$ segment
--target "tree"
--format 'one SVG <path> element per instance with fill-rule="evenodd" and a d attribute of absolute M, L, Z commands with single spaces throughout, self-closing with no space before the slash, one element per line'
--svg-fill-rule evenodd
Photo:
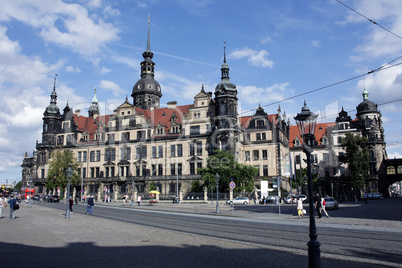
<path fill-rule="evenodd" d="M 369 169 L 369 162 L 370 158 L 368 150 L 366 146 L 367 139 L 347 132 L 345 137 L 341 139 L 342 148 L 345 150 L 345 154 L 339 156 L 339 161 L 348 164 L 348 166 L 350 181 L 351 186 L 358 189 L 362 189 L 365 184 L 365 178 L 367 177 Z"/>
<path fill-rule="evenodd" d="M 66 170 L 71 166 L 73 173 L 71 180 L 71 185 L 76 185 L 80 183 L 80 170 L 78 169 L 80 165 L 75 158 L 71 150 L 60 149 L 55 151 L 51 155 L 51 159 L 49 165 L 49 170 L 48 170 L 46 186 L 49 189 L 53 189 L 59 187 L 62 189 L 66 188 L 68 183 L 68 179 L 66 175 Z"/>
<path fill-rule="evenodd" d="M 198 173 L 201 174 L 201 179 L 203 180 L 204 184 L 209 190 L 213 190 L 216 184 L 215 179 L 216 174 L 220 175 L 219 176 L 219 189 L 225 191 L 229 191 L 229 184 L 232 178 L 236 185 L 235 191 L 238 192 L 245 190 L 248 191 L 252 191 L 254 188 L 254 178 L 258 173 L 258 169 L 252 166 L 247 165 L 243 165 L 236 162 L 233 155 L 226 151 L 216 150 L 212 156 L 208 157 L 206 167 L 198 168 Z"/>
<path fill-rule="evenodd" d="M 151 191 L 156 190 L 156 186 L 155 186 L 154 182 L 151 182 L 149 186 L 149 190 Z"/>
<path fill-rule="evenodd" d="M 22 183 L 22 181 L 20 181 L 15 185 L 14 189 L 17 191 L 21 191 Z"/>

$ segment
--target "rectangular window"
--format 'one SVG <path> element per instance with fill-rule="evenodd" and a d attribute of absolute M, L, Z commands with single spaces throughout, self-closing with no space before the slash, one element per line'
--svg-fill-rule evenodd
<path fill-rule="evenodd" d="M 178 165 L 178 175 L 182 175 L 182 165 L 180 162 Z"/>
<path fill-rule="evenodd" d="M 108 178 L 109 177 L 109 173 L 110 171 L 109 167 L 106 167 L 105 170 L 105 177 Z"/>
<path fill-rule="evenodd" d="M 159 176 L 163 176 L 163 168 L 162 164 L 159 164 L 158 167 L 158 174 Z"/>
<path fill-rule="evenodd" d="M 254 161 L 259 160 L 259 150 L 253 150 L 253 159 Z"/>
<path fill-rule="evenodd" d="M 175 145 L 171 145 L 171 157 L 175 157 L 176 155 L 176 146 Z"/>
<path fill-rule="evenodd" d="M 163 158 L 163 146 L 158 146 L 158 156 L 159 158 Z"/>
<path fill-rule="evenodd" d="M 91 175 L 90 173 L 91 178 L 94 178 L 95 174 L 95 169 L 93 167 L 90 169 Z"/>
<path fill-rule="evenodd" d="M 176 164 L 171 164 L 171 175 L 176 175 L 176 170 L 175 172 L 176 168 Z"/>
<path fill-rule="evenodd" d="M 198 162 L 197 165 L 197 170 L 202 167 L 202 163 L 200 162 Z"/>
<path fill-rule="evenodd" d="M 256 133 L 256 138 L 257 142 L 259 140 L 261 140 L 261 133 Z"/>
<path fill-rule="evenodd" d="M 156 165 L 152 165 L 152 176 L 156 176 L 157 174 Z"/>
<path fill-rule="evenodd" d="M 90 151 L 90 162 L 94 162 L 95 160 L 95 151 Z"/>
<path fill-rule="evenodd" d="M 105 150 L 105 161 L 115 161 L 115 148 L 108 148 L 106 149 Z"/>
<path fill-rule="evenodd" d="M 141 149 L 141 155 L 142 159 L 146 159 L 147 157 L 147 147 L 145 146 L 144 145 Z"/>
<path fill-rule="evenodd" d="M 195 146 L 193 142 L 191 145 L 190 143 L 189 150 L 189 154 L 190 156 L 194 156 L 195 152 L 194 153 L 195 149 Z"/>
<path fill-rule="evenodd" d="M 300 164 L 300 155 L 296 155 L 295 160 L 296 164 Z"/>
<path fill-rule="evenodd" d="M 115 134 L 107 134 L 107 142 L 113 142 L 115 139 Z"/>
<path fill-rule="evenodd" d="M 266 140 L 266 133 L 262 133 L 262 140 Z"/>
<path fill-rule="evenodd" d="M 177 155 L 178 157 L 182 157 L 183 155 L 183 151 L 182 153 L 183 148 L 182 150 L 182 146 L 183 145 L 179 144 L 177 146 Z"/>
<path fill-rule="evenodd" d="M 262 150 L 262 156 L 263 160 L 268 160 L 268 155 L 267 150 Z"/>
<path fill-rule="evenodd" d="M 263 165 L 263 176 L 268 176 L 268 165 Z"/>
<path fill-rule="evenodd" d="M 81 162 L 82 160 L 82 153 L 80 152 L 78 152 L 78 160 L 76 161 Z"/>
<path fill-rule="evenodd" d="M 145 136 L 146 132 L 144 131 L 137 131 L 137 139 L 139 140 L 147 138 L 145 137 L 146 135 Z"/>
<path fill-rule="evenodd" d="M 197 156 L 202 156 L 202 143 L 198 143 L 196 144 L 197 146 Z"/>
<path fill-rule="evenodd" d="M 131 158 L 131 148 L 127 147 L 125 148 L 121 148 L 121 160 L 130 160 Z"/>
<path fill-rule="evenodd" d="M 86 176 L 86 168 L 83 168 L 82 171 L 82 178 L 85 178 Z"/>
<path fill-rule="evenodd" d="M 141 147 L 137 147 L 136 150 L 136 159 L 140 159 L 141 157 Z"/>
<path fill-rule="evenodd" d="M 121 134 L 121 140 L 124 141 L 129 141 L 130 139 L 130 132 L 124 132 L 122 133 Z"/>
<path fill-rule="evenodd" d="M 197 126 L 191 126 L 190 129 L 190 135 L 199 134 L 200 132 L 200 127 L 199 125 Z"/>
<path fill-rule="evenodd" d="M 152 149 L 152 158 L 157 158 L 157 147 L 153 146 Z"/>
<path fill-rule="evenodd" d="M 190 163 L 190 173 L 191 175 L 195 174 L 195 163 Z"/>
<path fill-rule="evenodd" d="M 120 176 L 124 176 L 124 167 L 122 166 L 120 166 Z"/>
<path fill-rule="evenodd" d="M 115 167 L 111 167 L 110 170 L 111 170 L 110 172 L 111 174 L 110 175 L 112 178 L 115 174 Z"/>
<path fill-rule="evenodd" d="M 95 171 L 96 177 L 99 177 L 100 173 L 100 168 L 98 167 L 97 166 L 95 170 L 96 172 Z"/>
<path fill-rule="evenodd" d="M 44 179 L 45 177 L 45 169 L 41 169 L 41 178 Z"/>
<path fill-rule="evenodd" d="M 137 176 L 141 176 L 140 166 L 138 164 L 136 167 L 136 174 Z"/>
<path fill-rule="evenodd" d="M 96 151 L 95 162 L 99 162 L 100 160 L 100 154 L 101 156 L 100 150 L 98 150 Z"/>
<path fill-rule="evenodd" d="M 245 161 L 250 161 L 250 151 L 245 151 Z"/>

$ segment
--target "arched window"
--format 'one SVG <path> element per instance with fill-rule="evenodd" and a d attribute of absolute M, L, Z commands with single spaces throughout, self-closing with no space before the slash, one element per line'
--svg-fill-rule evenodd
<path fill-rule="evenodd" d="M 397 167 L 397 174 L 402 174 L 402 165 L 401 165 Z"/>
<path fill-rule="evenodd" d="M 387 175 L 390 175 L 395 174 L 395 167 L 391 166 L 388 166 L 387 169 Z"/>

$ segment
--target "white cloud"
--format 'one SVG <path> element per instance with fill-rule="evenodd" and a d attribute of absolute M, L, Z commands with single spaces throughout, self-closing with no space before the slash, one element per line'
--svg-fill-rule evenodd
<path fill-rule="evenodd" d="M 268 104 L 279 101 L 283 100 L 294 95 L 294 90 L 291 88 L 289 83 L 284 83 L 280 84 L 275 84 L 271 86 L 264 88 L 253 86 L 238 86 L 238 91 L 239 99 L 243 100 L 244 103 L 257 104 L 259 103 L 264 104 Z"/>
<path fill-rule="evenodd" d="M 7 21 L 14 19 L 33 27 L 46 42 L 70 49 L 75 52 L 80 54 L 85 57 L 90 57 L 99 53 L 100 49 L 108 43 L 119 39 L 119 30 L 110 23 L 105 22 L 99 18 L 92 18 L 85 7 L 77 4 L 71 4 L 58 0 L 53 0 L 31 1 L 26 0 L 24 1 L 2 1 L 2 8 L 0 12 L 0 21 Z"/>
<path fill-rule="evenodd" d="M 311 44 L 315 47 L 320 47 L 321 43 L 322 42 L 318 40 L 315 40 L 311 41 Z"/>
<path fill-rule="evenodd" d="M 81 71 L 78 67 L 70 66 L 66 66 L 65 70 L 68 72 L 80 73 Z"/>
<path fill-rule="evenodd" d="M 261 43 L 264 44 L 269 43 L 271 41 L 271 37 L 267 36 L 261 39 Z"/>
<path fill-rule="evenodd" d="M 387 155 L 389 159 L 400 158 L 398 159 L 402 158 L 402 154 L 398 152 L 393 152 L 395 153 L 388 153 Z"/>
<path fill-rule="evenodd" d="M 126 92 L 120 88 L 117 84 L 111 81 L 103 80 L 102 79 L 98 87 L 99 89 L 107 91 L 111 91 L 115 97 L 120 96 Z"/>
<path fill-rule="evenodd" d="M 228 55 L 228 58 L 235 59 L 240 59 L 247 58 L 247 62 L 253 66 L 261 67 L 265 68 L 266 67 L 273 68 L 273 66 L 274 62 L 268 59 L 268 57 L 269 53 L 265 50 L 258 51 L 250 49 L 251 48 L 244 48 L 233 52 Z"/>

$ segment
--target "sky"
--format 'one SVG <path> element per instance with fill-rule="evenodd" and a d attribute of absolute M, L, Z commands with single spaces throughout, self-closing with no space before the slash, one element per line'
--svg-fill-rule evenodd
<path fill-rule="evenodd" d="M 147 44 L 148 19 L 150 15 L 150 48 L 154 52 L 155 76 L 162 89 L 161 107 L 165 107 L 167 102 L 177 101 L 179 105 L 192 104 L 203 84 L 206 91 L 213 92 L 220 79 L 225 45 L 227 62 L 230 68 L 230 80 L 237 86 L 239 102 L 238 111 L 241 116 L 252 114 L 260 104 L 268 114 L 277 113 L 278 105 L 294 125 L 294 116 L 302 109 L 304 99 L 312 111 L 319 114 L 319 122 L 333 122 L 342 107 L 354 118 L 365 87 L 369 93 L 369 99 L 377 104 L 382 116 L 389 158 L 402 157 L 401 127 L 402 119 L 402 37 L 402 1 L 398 0 L 335 0 L 256 0 L 250 1 L 230 0 L 37 0 L 0 0 L 0 167 L 0 183 L 21 181 L 21 164 L 26 151 L 31 157 L 37 141 L 41 142 L 43 112 L 49 103 L 54 81 L 57 73 L 56 89 L 58 97 L 57 104 L 61 111 L 67 104 L 85 116 L 96 88 L 102 114 L 112 114 L 114 109 L 124 102 L 127 95 L 132 104 L 132 87 L 140 77 L 140 63 Z"/>

